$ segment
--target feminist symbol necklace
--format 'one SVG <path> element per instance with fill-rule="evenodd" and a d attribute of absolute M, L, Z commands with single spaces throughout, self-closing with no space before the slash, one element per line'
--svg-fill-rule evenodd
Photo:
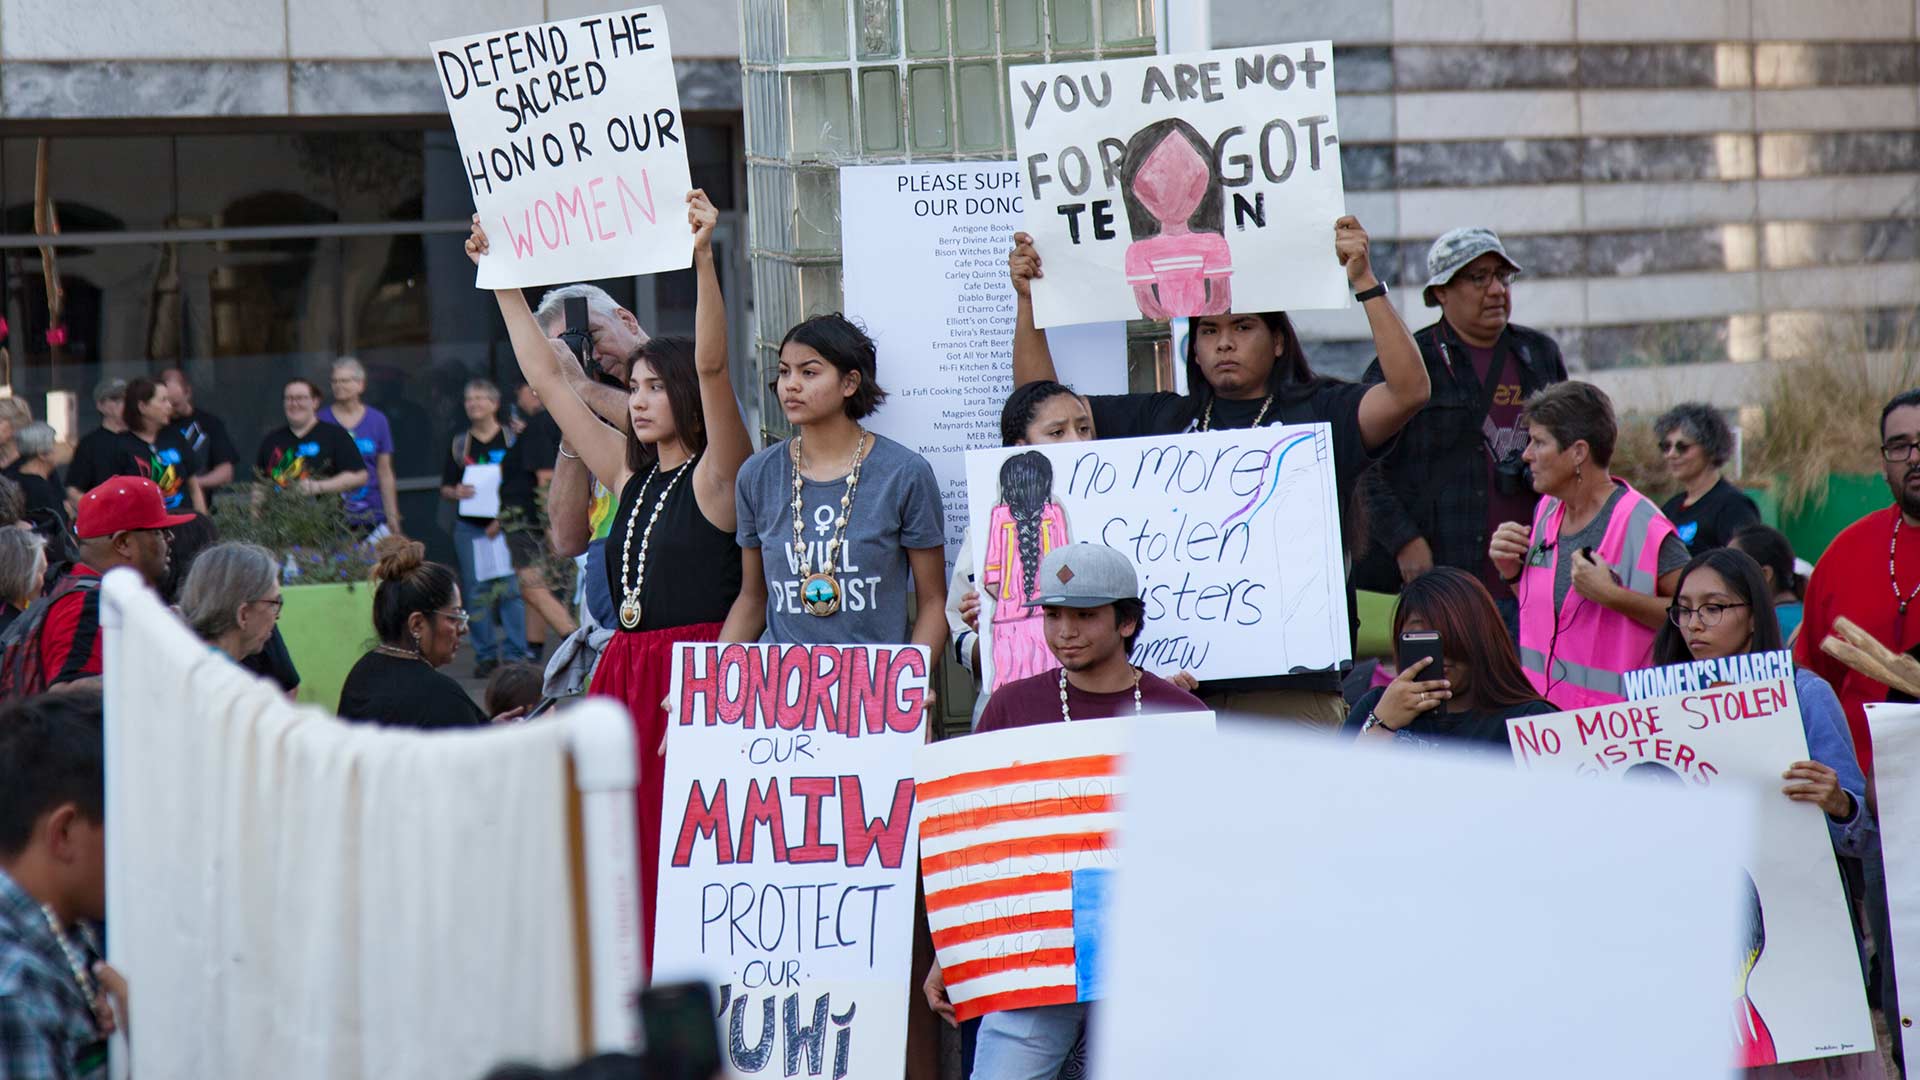
<path fill-rule="evenodd" d="M 842 552 L 852 503 L 857 487 L 868 435 L 862 429 L 855 446 L 847 475 L 847 487 L 839 502 L 839 511 L 833 537 L 826 542 L 820 571 L 813 572 L 810 552 L 803 542 L 804 506 L 802 492 L 803 449 L 801 433 L 791 439 L 793 552 L 801 578 L 801 606 L 806 613 L 818 617 L 828 617 L 841 607 L 841 587 L 835 575 L 837 556 Z"/>
<path fill-rule="evenodd" d="M 1274 396 L 1270 393 L 1263 402 L 1250 428 L 1259 428 L 1274 400 Z M 1211 418 L 1214 400 L 1210 395 L 1198 430 L 1202 432 L 1211 431 Z"/>
<path fill-rule="evenodd" d="M 697 455 L 675 470 L 654 504 L 641 538 L 638 562 L 632 559 L 633 539 L 646 488 L 659 470 L 657 459 L 636 495 L 633 508 L 630 512 L 621 556 L 622 588 L 623 597 L 619 610 L 620 625 L 626 630 L 635 630 L 640 626 L 642 617 L 641 591 L 647 564 L 651 533 L 677 481 L 697 459 Z M 630 584 L 624 579 L 629 566 L 633 567 L 633 576 Z"/>
<path fill-rule="evenodd" d="M 1903 616 L 1911 603 L 1920 593 L 1920 583 L 1916 587 L 1903 598 L 1899 589 L 1895 567 L 1895 555 L 1897 548 L 1897 541 L 1904 514 L 1896 511 L 1889 550 L 1889 578 L 1895 599 L 1898 604 L 1898 613 Z"/>

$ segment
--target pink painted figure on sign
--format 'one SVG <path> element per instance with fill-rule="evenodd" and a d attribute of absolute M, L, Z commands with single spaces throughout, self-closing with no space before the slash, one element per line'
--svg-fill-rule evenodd
<path fill-rule="evenodd" d="M 993 688 L 1053 669 L 1059 665 L 1045 641 L 1042 607 L 1030 601 L 1037 595 L 1035 576 L 1044 555 L 1069 541 L 1064 511 L 1050 497 L 1054 471 L 1048 457 L 1037 451 L 1028 451 L 1006 458 L 1000 470 L 1000 502 L 991 510 L 982 581 L 993 601 L 991 641 Z"/>
<path fill-rule="evenodd" d="M 1143 316 L 1157 319 L 1227 313 L 1231 307 L 1231 253 L 1225 236 L 1221 182 L 1214 169 L 1210 147 L 1187 122 L 1173 118 L 1151 124 L 1130 138 L 1122 164 L 1122 184 L 1133 238 L 1125 257 L 1125 272 Z"/>

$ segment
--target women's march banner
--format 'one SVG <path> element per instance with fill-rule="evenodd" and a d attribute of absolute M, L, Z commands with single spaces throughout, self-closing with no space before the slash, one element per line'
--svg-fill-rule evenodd
<path fill-rule="evenodd" d="M 1780 792 L 1783 771 L 1809 755 L 1793 678 L 1783 677 L 1507 721 L 1515 762 L 1533 771 L 1557 771 L 1597 780 L 1709 789 L 1729 784 L 1761 787 L 1755 844 L 1742 885 L 1746 910 L 1729 963 L 1729 1036 L 1735 1065 L 1756 1066 L 1863 1053 L 1875 1046 L 1851 924 L 1824 813 L 1815 804 L 1793 801 Z M 1660 918 L 1656 910 L 1635 917 Z"/>
<path fill-rule="evenodd" d="M 904 1063 L 915 883 L 914 754 L 923 742 L 930 656 L 925 647 L 680 644 L 674 658 L 657 900 L 654 981 L 701 980 L 716 985 L 727 1076 L 898 1076 Z"/>
<path fill-rule="evenodd" d="M 1212 735 L 1213 714 L 1198 712 L 1021 727 L 921 747 L 917 764 L 921 861 L 929 924 L 947 992 L 961 1021 L 1001 1010 L 1096 1000 L 1101 996 L 1098 963 L 1114 867 L 1114 844 L 1124 786 L 1124 755 L 1140 725 L 1181 725 L 1197 736 Z"/>
<path fill-rule="evenodd" d="M 982 685 L 990 689 L 1056 667 L 1045 641 L 1037 571 L 1046 554 L 1062 544 L 1084 541 L 1108 545 L 1129 556 L 1138 577 L 1147 622 L 1134 646 L 1132 662 L 1165 676 L 1186 670 L 1202 681 L 1333 669 L 1351 656 L 1330 428 L 1322 423 L 971 451 L 967 456 L 967 485 L 980 611 Z"/>
<path fill-rule="evenodd" d="M 652 6 L 437 42 L 430 46 L 454 127 L 476 209 L 489 236 L 491 252 L 480 261 L 477 287 L 496 289 L 654 273 L 690 266 L 693 246 L 683 201 L 692 186 L 664 7 Z"/>
<path fill-rule="evenodd" d="M 1349 284 L 1333 253 L 1334 222 L 1345 213 L 1331 41 L 1116 60 L 1012 67 L 1007 71 L 1018 161 L 1027 195 L 1025 223 L 1043 263 L 1044 276 L 1032 283 L 1037 326 L 1251 311 L 1343 307 L 1351 303 Z"/>

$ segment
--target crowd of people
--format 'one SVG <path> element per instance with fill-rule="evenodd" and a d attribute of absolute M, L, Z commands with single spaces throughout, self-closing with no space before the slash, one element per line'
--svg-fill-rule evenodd
<path fill-rule="evenodd" d="M 643 854 L 659 846 L 670 658 L 676 642 L 915 643 L 979 669 L 982 589 L 991 590 L 993 664 L 1011 677 L 980 697 L 973 730 L 1191 710 L 1307 727 L 1367 748 L 1505 750 L 1509 718 L 1621 701 L 1623 674 L 1651 665 L 1793 647 L 1810 759 L 1782 763 L 1781 797 L 1820 806 L 1862 918 L 1863 973 L 1888 1016 L 1895 1016 L 1865 706 L 1888 690 L 1823 655 L 1817 645 L 1843 615 L 1898 650 L 1920 647 L 1920 535 L 1920 448 L 1920 390 L 1889 401 L 1881 419 L 1882 462 L 1895 502 L 1844 531 L 1806 577 L 1786 541 L 1723 474 L 1734 440 L 1718 409 L 1682 404 L 1655 422 L 1676 493 L 1662 505 L 1610 471 L 1620 427 L 1607 394 L 1570 376 L 1554 339 L 1511 321 L 1516 263 L 1490 228 L 1457 229 L 1433 243 L 1421 292 L 1436 321 L 1410 332 L 1372 267 L 1368 233 L 1352 216 L 1331 223 L 1330 246 L 1369 322 L 1378 359 L 1358 383 L 1317 374 L 1284 311 L 1195 317 L 1186 345 L 1187 392 L 1085 396 L 1059 382 L 1028 289 L 1045 270 L 1029 237 L 1016 233 L 1007 263 L 1018 306 L 1001 440 L 1007 446 L 1308 423 L 1329 425 L 1351 599 L 1356 584 L 1398 594 L 1392 637 L 1438 635 L 1440 653 L 1407 665 L 1217 681 L 1143 671 L 1130 658 L 1146 619 L 1135 566 L 1117 549 L 1066 540 L 1039 512 L 1006 524 L 977 568 L 968 542 L 948 576 L 940 489 L 926 459 L 863 423 L 887 404 L 877 347 L 860 326 L 835 313 L 800 321 L 780 341 L 774 393 L 792 435 L 757 451 L 728 376 L 727 320 L 710 242 L 718 213 L 699 190 L 686 197 L 698 292 L 692 338 L 650 337 L 635 316 L 592 285 L 557 287 L 531 308 L 519 289 L 495 293 L 525 386 L 506 415 L 496 386 L 476 379 L 463 394 L 467 425 L 447 446 L 441 496 L 464 506 L 454 527 L 457 568 L 427 560 L 398 514 L 388 420 L 362 400 L 366 371 L 349 357 L 333 365 L 330 393 L 302 378 L 284 385 L 285 425 L 267 434 L 251 464 L 262 485 L 341 502 L 349 525 L 378 549 L 371 647 L 348 674 L 337 711 L 351 720 L 440 729 L 517 719 L 576 692 L 612 697 L 630 710 L 640 751 L 636 819 Z M 196 406 L 182 371 L 99 387 L 100 429 L 81 439 L 59 484 L 50 429 L 0 399 L 0 602 L 0 697 L 12 702 L 0 729 L 0 1075 L 72 1077 L 113 1021 L 117 977 L 99 961 L 101 810 L 99 577 L 125 565 L 165 593 L 208 646 L 292 689 L 299 676 L 276 631 L 284 573 L 277 555 L 248 543 L 216 542 L 205 522 L 211 492 L 245 479 L 225 424 Z M 991 1014 L 966 1033 L 967 1074 L 982 1080 L 1051 1079 L 1077 1051 L 1088 1010 L 1076 1004 Z M 907 1075 L 936 1076 L 937 1017 L 954 1017 L 922 917 L 915 951 Z M 547 532 L 508 536 L 513 575 L 483 575 L 479 561 L 515 511 L 543 508 Z M 548 591 L 536 565 L 548 554 L 586 557 L 579 612 Z M 483 706 L 442 670 L 468 641 L 491 684 Z M 475 509 L 477 468 L 501 467 L 501 511 Z M 532 620 L 562 638 L 543 676 L 525 630 Z M 641 938 L 651 953 L 655 879 L 642 874 Z M 490 246 L 477 217 L 464 249 L 478 263 Z M 1888 549 L 1891 589 L 1877 578 L 1881 546 Z"/>

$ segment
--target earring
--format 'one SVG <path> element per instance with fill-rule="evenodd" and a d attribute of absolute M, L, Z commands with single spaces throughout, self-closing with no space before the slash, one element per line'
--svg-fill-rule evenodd
<path fill-rule="evenodd" d="M 1575 476 L 1576 483 L 1582 482 L 1583 477 L 1582 464 L 1576 461 Z"/>
<path fill-rule="evenodd" d="M 412 633 L 415 647 L 414 652 L 419 653 L 423 651 L 420 632 L 416 630 Z"/>

